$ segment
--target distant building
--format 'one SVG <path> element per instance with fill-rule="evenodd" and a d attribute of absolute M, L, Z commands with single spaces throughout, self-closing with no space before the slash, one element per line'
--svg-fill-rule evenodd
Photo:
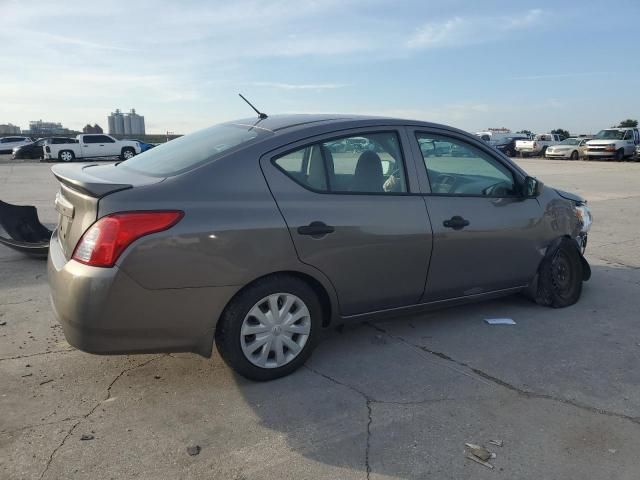
<path fill-rule="evenodd" d="M 62 126 L 62 124 L 58 122 L 46 122 L 42 120 L 36 121 L 30 121 L 29 124 L 30 126 L 29 130 L 23 130 L 23 134 L 34 136 L 68 135 L 74 133 L 74 132 Z"/>
<path fill-rule="evenodd" d="M 145 135 L 145 125 L 144 116 L 138 115 L 133 107 L 130 112 L 124 113 L 117 109 L 113 112 L 112 112 L 108 118 L 108 126 L 109 134 L 118 135 Z"/>
<path fill-rule="evenodd" d="M 89 124 L 87 124 L 83 129 L 83 133 L 88 134 L 102 134 L 103 130 L 98 124 L 94 124 L 94 127 Z"/>
<path fill-rule="evenodd" d="M 21 133 L 21 129 L 17 126 L 10 123 L 8 124 L 0 124 L 0 135 L 4 135 L 7 134 L 12 135 L 19 134 Z"/>

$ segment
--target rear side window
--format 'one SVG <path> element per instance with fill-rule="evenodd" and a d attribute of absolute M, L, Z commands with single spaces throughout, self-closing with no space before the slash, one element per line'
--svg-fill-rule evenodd
<path fill-rule="evenodd" d="M 338 138 L 313 144 L 276 158 L 273 163 L 293 180 L 305 187 L 319 192 L 384 194 L 408 192 L 403 158 L 398 137 L 395 132 L 385 132 Z"/>
<path fill-rule="evenodd" d="M 221 124 L 186 135 L 150 149 L 123 162 L 119 166 L 133 170 L 148 175 L 161 177 L 177 175 L 220 157 L 228 150 L 244 145 L 273 134 L 267 130 L 240 125 L 228 124 Z"/>

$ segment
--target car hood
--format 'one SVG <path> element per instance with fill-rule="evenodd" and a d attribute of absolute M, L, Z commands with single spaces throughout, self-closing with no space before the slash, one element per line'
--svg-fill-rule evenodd
<path fill-rule="evenodd" d="M 556 188 L 553 189 L 563 198 L 573 201 L 577 203 L 586 203 L 586 200 L 582 197 L 576 194 L 569 192 L 564 191 Z"/>

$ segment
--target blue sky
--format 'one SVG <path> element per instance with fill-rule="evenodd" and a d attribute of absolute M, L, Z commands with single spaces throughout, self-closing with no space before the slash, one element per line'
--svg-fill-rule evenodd
<path fill-rule="evenodd" d="M 389 115 L 446 123 L 471 131 L 492 127 L 525 128 L 540 132 L 559 127 L 578 133 L 590 133 L 626 118 L 640 118 L 638 39 L 640 35 L 640 4 L 637 0 L 537 2 L 457 0 L 392 1 L 362 0 L 290 1 L 117 1 L 99 2 L 0 0 L 3 27 L 0 31 L 0 123 L 12 122 L 26 128 L 30 119 L 57 121 L 76 129 L 90 122 L 106 126 L 106 117 L 114 108 L 134 108 L 146 118 L 147 132 L 188 132 L 222 121 L 252 115 L 236 94 L 242 92 L 267 113 L 347 113 Z"/>

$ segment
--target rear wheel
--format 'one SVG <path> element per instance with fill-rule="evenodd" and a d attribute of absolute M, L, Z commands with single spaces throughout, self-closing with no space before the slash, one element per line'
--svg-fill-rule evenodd
<path fill-rule="evenodd" d="M 65 162 L 70 162 L 74 160 L 75 159 L 75 155 L 73 151 L 67 150 L 63 150 L 59 152 L 58 157 L 59 160 Z"/>
<path fill-rule="evenodd" d="M 581 258 L 577 248 L 571 244 L 569 239 L 565 239 L 554 253 L 542 261 L 539 271 L 536 299 L 537 303 L 555 308 L 567 307 L 576 303 L 581 295 L 584 271 Z"/>
<path fill-rule="evenodd" d="M 258 381 L 267 381 L 290 374 L 302 365 L 310 355 L 317 341 L 322 323 L 322 309 L 317 296 L 311 287 L 299 279 L 286 275 L 275 275 L 266 278 L 247 288 L 234 298 L 224 312 L 218 324 L 215 337 L 216 345 L 224 361 L 239 374 L 247 378 Z"/>
<path fill-rule="evenodd" d="M 574 150 L 571 155 L 570 159 L 573 160 L 577 160 L 579 159 L 579 155 L 578 151 Z"/>

